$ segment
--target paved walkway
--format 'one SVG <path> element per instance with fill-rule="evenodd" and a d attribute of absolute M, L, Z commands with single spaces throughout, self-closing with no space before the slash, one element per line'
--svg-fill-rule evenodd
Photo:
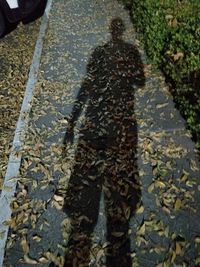
<path fill-rule="evenodd" d="M 61 266 L 65 261 L 65 266 L 139 266 L 143 267 L 164 266 L 200 266 L 200 199 L 199 164 L 190 135 L 186 132 L 184 122 L 179 113 L 175 108 L 167 87 L 161 75 L 152 71 L 151 66 L 145 63 L 145 57 L 126 10 L 115 0 L 98 1 L 90 0 L 54 0 L 43 51 L 41 64 L 30 115 L 30 119 L 23 149 L 17 192 L 12 204 L 13 211 L 4 262 L 4 266 L 21 267 L 36 266 Z"/>

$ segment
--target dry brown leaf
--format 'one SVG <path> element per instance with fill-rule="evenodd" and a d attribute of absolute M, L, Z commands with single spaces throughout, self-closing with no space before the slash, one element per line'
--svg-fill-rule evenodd
<path fill-rule="evenodd" d="M 64 197 L 63 196 L 55 195 L 54 195 L 53 199 L 54 198 L 56 202 L 60 202 L 64 201 Z"/>
<path fill-rule="evenodd" d="M 171 211 L 166 207 L 162 207 L 163 211 L 164 211 L 168 214 L 170 215 Z"/>
<path fill-rule="evenodd" d="M 24 255 L 24 259 L 25 263 L 32 265 L 35 265 L 39 263 L 35 260 L 31 258 L 27 255 Z"/>
<path fill-rule="evenodd" d="M 34 235 L 32 239 L 37 242 L 40 242 L 42 238 L 39 236 L 35 235 L 35 237 Z"/>
<path fill-rule="evenodd" d="M 156 107 L 158 109 L 166 107 L 166 106 L 170 104 L 168 103 L 165 103 L 161 104 L 157 104 Z"/>
<path fill-rule="evenodd" d="M 112 232 L 111 235 L 115 237 L 122 237 L 124 234 L 124 232 Z"/>
<path fill-rule="evenodd" d="M 127 220 L 129 220 L 131 212 L 131 208 L 129 207 L 127 207 L 125 211 L 125 216 Z"/>
<path fill-rule="evenodd" d="M 28 254 L 30 249 L 29 250 L 29 245 L 26 239 L 24 237 L 21 241 L 22 251 L 23 249 L 24 254 Z"/>
<path fill-rule="evenodd" d="M 104 248 L 108 247 L 111 243 L 107 241 L 107 242 L 104 243 L 102 247 L 103 248 Z"/>
<path fill-rule="evenodd" d="M 96 257 L 96 262 L 99 263 L 101 259 L 104 255 L 104 250 L 102 249 L 100 249 L 97 254 Z"/>
<path fill-rule="evenodd" d="M 175 263 L 174 262 L 176 258 L 176 252 L 174 251 L 172 251 L 171 263 Z"/>
<path fill-rule="evenodd" d="M 44 257 L 40 257 L 42 258 L 39 258 L 38 262 L 39 260 L 39 263 L 45 264 L 49 262 L 50 261 L 46 258 Z"/>
<path fill-rule="evenodd" d="M 63 206 L 58 202 L 56 201 L 52 201 L 52 207 L 54 207 L 58 210 L 62 210 Z"/>

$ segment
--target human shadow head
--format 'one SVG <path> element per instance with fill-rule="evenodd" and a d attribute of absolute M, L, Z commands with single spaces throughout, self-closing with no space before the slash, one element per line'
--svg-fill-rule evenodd
<path fill-rule="evenodd" d="M 110 32 L 112 36 L 112 40 L 114 41 L 121 40 L 124 32 L 125 32 L 126 28 L 125 29 L 125 25 L 122 19 L 120 18 L 115 18 L 111 21 L 110 26 Z"/>

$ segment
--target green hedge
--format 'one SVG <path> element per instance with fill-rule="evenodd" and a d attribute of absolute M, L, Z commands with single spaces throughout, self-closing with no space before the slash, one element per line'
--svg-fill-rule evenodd
<path fill-rule="evenodd" d="M 200 148 L 200 0 L 123 0 L 123 1 L 131 11 L 131 15 L 136 28 L 142 35 L 142 36 L 147 54 L 151 61 L 160 67 L 173 86 L 172 92 L 174 96 L 175 101 L 186 120 L 189 127 L 192 132 L 197 144 L 197 147 Z"/>

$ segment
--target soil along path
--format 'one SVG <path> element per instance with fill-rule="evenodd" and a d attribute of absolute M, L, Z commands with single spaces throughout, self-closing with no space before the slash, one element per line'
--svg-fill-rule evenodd
<path fill-rule="evenodd" d="M 64 266 L 149 266 L 197 266 L 200 261 L 199 255 L 200 231 L 198 220 L 200 213 L 199 204 L 199 163 L 194 149 L 194 145 L 185 129 L 184 122 L 175 108 L 172 99 L 162 77 L 152 72 L 150 65 L 145 64 L 145 56 L 138 41 L 127 12 L 117 1 L 81 1 L 77 0 L 69 1 L 60 0 L 53 3 L 48 30 L 44 46 L 38 81 L 36 87 L 23 149 L 19 180 L 15 197 L 12 203 L 12 217 L 9 221 L 10 228 L 4 262 L 4 266 L 30 266 L 40 264 L 40 266 Z"/>

